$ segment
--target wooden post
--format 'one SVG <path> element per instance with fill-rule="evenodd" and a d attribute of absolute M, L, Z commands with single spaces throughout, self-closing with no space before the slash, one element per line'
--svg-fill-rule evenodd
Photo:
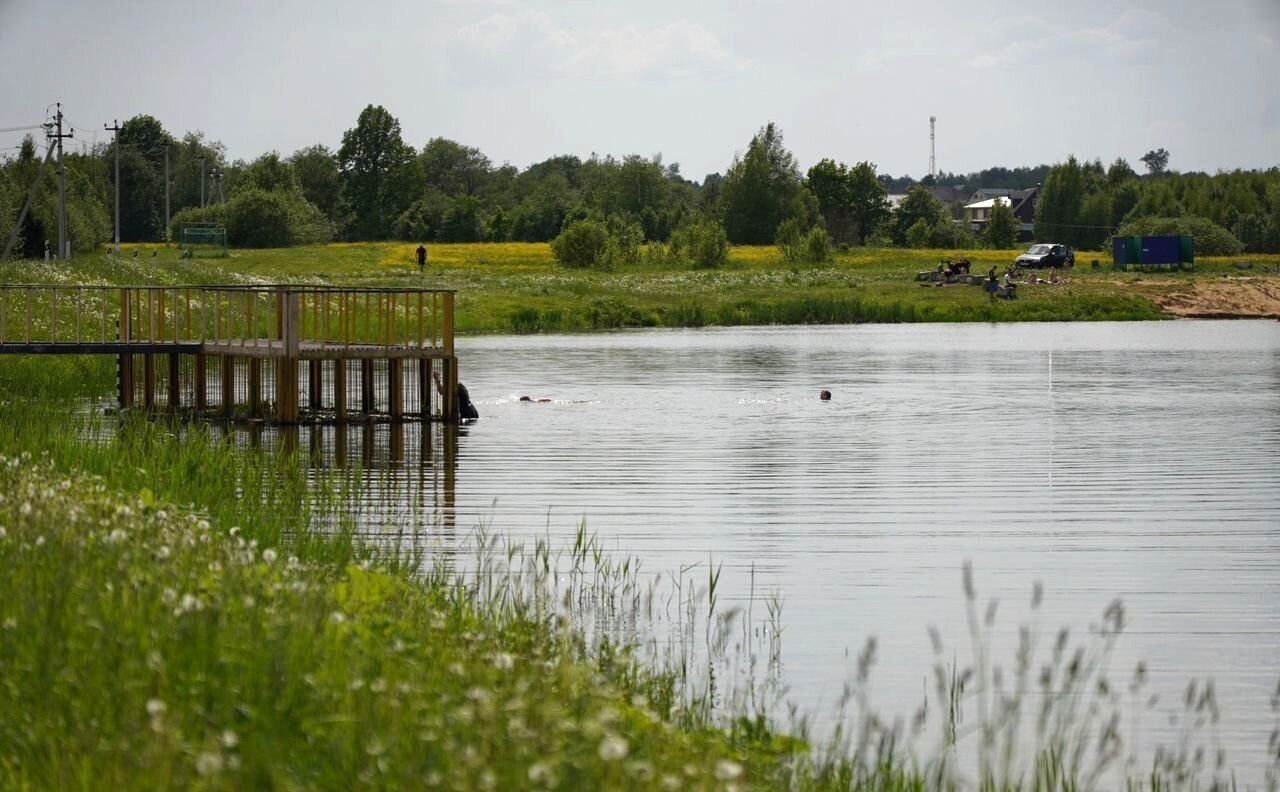
<path fill-rule="evenodd" d="M 387 361 L 388 379 L 388 398 L 389 408 L 392 419 L 397 421 L 402 420 L 404 412 L 403 403 L 403 358 L 392 358 Z"/>
<path fill-rule="evenodd" d="M 207 359 L 205 354 L 197 353 L 194 358 L 193 406 L 197 412 L 203 412 L 207 410 Z"/>
<path fill-rule="evenodd" d="M 333 378 L 334 388 L 334 407 L 336 420 L 341 422 L 347 420 L 347 363 L 345 359 L 340 358 L 334 361 L 334 374 Z"/>
<path fill-rule="evenodd" d="M 119 405 L 122 409 L 132 407 L 134 400 L 133 355 L 122 352 L 118 359 L 118 367 Z M 123 344 L 127 344 L 131 338 L 131 313 L 130 290 L 126 288 L 121 290 L 121 301 L 119 325 L 117 334 L 119 341 Z"/>
<path fill-rule="evenodd" d="M 458 406 L 457 401 L 458 379 L 457 363 L 456 359 L 451 355 L 443 360 L 446 374 L 444 381 L 445 392 L 443 398 L 444 416 L 446 420 L 454 421 L 458 419 Z"/>
<path fill-rule="evenodd" d="M 121 409 L 132 407 L 134 396 L 133 365 L 132 355 L 126 354 L 119 354 L 118 359 L 118 404 Z"/>
<path fill-rule="evenodd" d="M 176 410 L 181 407 L 180 368 L 179 354 L 171 353 L 168 356 L 168 407 L 171 411 Z"/>
<path fill-rule="evenodd" d="M 234 358 L 230 355 L 221 355 L 221 408 L 225 417 L 230 418 L 234 416 L 235 397 L 234 386 Z"/>
<path fill-rule="evenodd" d="M 374 374 L 374 364 L 372 359 L 361 359 L 361 389 L 362 401 L 361 408 L 367 417 L 373 414 L 375 407 Z"/>
<path fill-rule="evenodd" d="M 301 319 L 301 307 L 298 293 L 282 290 L 280 301 L 282 307 L 281 318 L 281 338 L 283 355 L 277 358 L 276 382 L 277 392 L 276 405 L 276 419 L 283 423 L 296 423 L 299 417 L 298 366 L 300 342 L 299 336 Z"/>
<path fill-rule="evenodd" d="M 256 417 L 260 414 L 261 406 L 261 395 L 262 389 L 261 384 L 262 362 L 261 358 L 249 358 L 247 362 L 248 366 L 248 400 L 250 417 Z"/>
<path fill-rule="evenodd" d="M 154 354 L 148 353 L 144 355 L 144 407 L 149 410 L 154 408 L 155 404 L 155 375 Z"/>
<path fill-rule="evenodd" d="M 322 369 L 322 361 L 319 359 L 313 359 L 308 362 L 309 374 L 309 407 L 313 413 L 318 412 L 322 407 L 322 390 L 323 386 Z"/>
<path fill-rule="evenodd" d="M 431 358 L 419 358 L 419 379 L 420 417 L 423 422 L 431 419 L 432 392 L 431 369 Z"/>

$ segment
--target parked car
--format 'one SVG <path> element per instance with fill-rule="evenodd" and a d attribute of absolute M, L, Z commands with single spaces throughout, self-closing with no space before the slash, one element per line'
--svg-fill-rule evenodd
<path fill-rule="evenodd" d="M 1058 244 L 1035 244 L 1026 253 L 1019 255 L 1015 262 L 1015 266 L 1022 268 L 1032 268 L 1037 269 L 1051 267 L 1056 268 L 1073 267 L 1075 258 L 1074 252 L 1069 246 Z"/>

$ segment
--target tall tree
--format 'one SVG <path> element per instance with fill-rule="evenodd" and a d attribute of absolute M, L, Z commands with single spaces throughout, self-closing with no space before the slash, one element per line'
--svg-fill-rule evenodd
<path fill-rule="evenodd" d="M 1016 241 L 1020 225 L 1012 210 L 1010 203 L 1006 200 L 997 199 L 993 204 L 983 233 L 986 244 L 991 248 L 1000 249 L 1007 249 L 1013 247 Z"/>
<path fill-rule="evenodd" d="M 1085 197 L 1084 182 L 1085 177 L 1083 168 L 1074 156 L 1069 156 L 1066 162 L 1053 167 L 1048 174 L 1036 208 L 1034 231 L 1036 239 L 1043 242 L 1060 242 L 1079 246 L 1081 208 Z"/>
<path fill-rule="evenodd" d="M 421 191 L 421 170 L 416 165 L 413 149 L 402 140 L 400 123 L 384 107 L 369 105 L 361 113 L 354 128 L 345 132 L 337 155 L 341 177 L 343 199 L 352 216 L 346 232 L 350 238 L 360 240 L 383 239 L 391 234 L 393 222 Z"/>
<path fill-rule="evenodd" d="M 317 144 L 297 151 L 289 159 L 304 197 L 323 212 L 331 221 L 337 221 L 341 182 L 336 157 L 325 145 Z"/>
<path fill-rule="evenodd" d="M 875 163 L 862 162 L 850 167 L 825 158 L 810 169 L 806 179 L 807 185 L 817 198 L 819 208 L 831 237 L 837 241 L 852 242 L 861 245 L 890 215 L 885 186 L 876 174 Z"/>
<path fill-rule="evenodd" d="M 782 134 L 771 121 L 752 138 L 745 155 L 734 160 L 725 177 L 722 187 L 725 229 L 730 241 L 739 244 L 767 244 L 773 242 L 776 231 L 782 222 L 793 217 L 807 218 L 809 206 L 806 195 L 816 211 L 816 199 L 802 187 L 801 178 L 794 156 L 784 148 Z"/>
<path fill-rule="evenodd" d="M 1150 176 L 1157 177 L 1164 175 L 1167 169 L 1170 153 L 1162 147 L 1148 152 L 1140 159 L 1146 166 Z"/>
<path fill-rule="evenodd" d="M 915 187 L 910 190 L 894 211 L 892 233 L 895 245 L 918 247 L 909 236 L 914 238 L 914 242 L 919 242 L 921 235 L 926 239 L 933 227 L 949 221 L 944 205 L 926 187 Z M 912 228 L 920 226 L 914 234 L 910 234 Z"/>
<path fill-rule="evenodd" d="M 461 195 L 478 195 L 486 185 L 492 169 L 490 160 L 477 148 L 463 145 L 453 140 L 439 137 L 430 139 L 418 157 L 426 184 L 451 197 Z"/>

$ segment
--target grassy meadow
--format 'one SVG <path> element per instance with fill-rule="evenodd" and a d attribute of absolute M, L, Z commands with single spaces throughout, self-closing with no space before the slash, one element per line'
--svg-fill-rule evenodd
<path fill-rule="evenodd" d="M 139 258 L 135 262 L 130 245 L 115 263 L 99 253 L 87 254 L 68 263 L 14 262 L 0 264 L 0 282 L 76 281 L 138 283 L 296 282 L 370 286 L 430 286 L 458 289 L 457 328 L 462 333 L 583 331 L 629 327 L 685 327 L 736 325 L 882 322 L 1146 320 L 1165 317 L 1155 299 L 1170 290 L 1241 274 L 1279 280 L 1280 256 L 1248 256 L 1256 268 L 1242 273 L 1227 259 L 1201 259 L 1194 273 L 1113 273 L 1105 256 L 1081 252 L 1067 284 L 1022 286 L 1017 301 L 991 301 L 979 286 L 956 285 L 937 288 L 916 283 L 915 273 L 934 269 L 940 259 L 970 258 L 976 275 L 994 266 L 1002 273 L 1020 251 L 946 251 L 854 248 L 824 265 L 788 264 L 775 247 L 731 247 L 728 265 L 718 269 L 692 269 L 644 252 L 638 265 L 605 270 L 575 270 L 557 266 L 546 243 L 431 244 L 425 273 L 414 264 L 414 243 L 352 243 L 280 249 L 233 250 L 228 258 L 198 258 L 184 265 L 175 248 L 137 247 Z M 1088 263 L 1096 257 L 1104 263 L 1095 271 Z M 158 250 L 157 265 L 150 264 L 151 251 Z"/>
<path fill-rule="evenodd" d="M 718 571 L 680 581 L 681 636 L 658 652 L 600 625 L 645 625 L 662 595 L 630 559 L 612 557 L 583 528 L 574 547 L 512 547 L 478 529 L 458 549 L 466 563 L 432 554 L 430 537 L 404 535 L 391 525 L 376 545 L 356 533 L 349 505 L 359 476 L 310 476 L 287 451 L 238 449 L 206 428 L 104 413 L 114 378 L 110 359 L 0 357 L 0 775 L 2 789 L 660 789 L 937 790 L 1216 789 L 1231 786 L 1230 767 L 1217 765 L 1198 730 L 1153 760 L 1139 760 L 1120 721 L 1148 709 L 1142 668 L 1109 674 L 1106 657 L 1125 624 L 1122 608 L 1109 609 L 1092 636 L 1041 641 L 1033 634 L 1003 668 L 985 653 L 995 611 L 983 611 L 971 580 L 965 586 L 972 651 L 944 649 L 920 661 L 932 705 L 907 722 L 871 710 L 875 645 L 869 642 L 841 703 L 845 726 L 820 740 L 751 674 L 725 673 L 776 659 L 785 622 L 745 623 L 743 613 L 717 603 Z M 545 245 L 433 245 L 428 272 L 417 272 L 410 245 L 370 244 L 236 252 L 229 258 L 180 262 L 172 249 L 113 262 L 95 254 L 64 263 L 0 263 L 0 282 L 129 283 L 310 282 L 369 285 L 436 285 L 459 289 L 460 330 L 486 332 L 757 322 L 906 321 L 1031 318 L 1145 318 L 1156 314 L 1121 275 L 1076 269 L 1070 286 L 992 306 L 977 287 L 919 288 L 910 277 L 935 263 L 939 253 L 855 251 L 822 268 L 784 265 L 773 248 L 739 248 L 721 271 L 697 271 L 652 263 L 603 273 L 556 268 Z M 1208 724 L 1216 706 L 1211 688 L 1191 686 L 1184 701 L 1187 724 Z M 1012 255 L 969 252 L 977 271 Z M 1213 265 L 1178 279 L 1219 277 Z M 1280 769 L 1280 742 L 1268 754 Z"/>

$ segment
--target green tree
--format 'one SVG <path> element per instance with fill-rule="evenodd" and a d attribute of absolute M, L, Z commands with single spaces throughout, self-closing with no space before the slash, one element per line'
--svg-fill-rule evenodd
<path fill-rule="evenodd" d="M 278 152 L 273 151 L 260 156 L 244 169 L 234 190 L 247 189 L 257 189 L 269 192 L 301 193 L 301 189 L 296 175 L 289 161 L 281 157 Z"/>
<path fill-rule="evenodd" d="M 908 232 L 919 223 L 924 223 L 926 241 L 932 228 L 949 221 L 944 205 L 925 187 L 916 187 L 911 189 L 893 212 L 893 239 L 895 244 L 900 246 L 921 247 L 927 246 L 927 242 L 919 245 L 912 243 L 908 237 Z"/>
<path fill-rule="evenodd" d="M 1084 171 L 1075 156 L 1069 156 L 1066 162 L 1055 166 L 1048 172 L 1036 209 L 1034 232 L 1036 240 L 1048 242 L 1058 242 L 1079 246 L 1080 228 L 1080 214 L 1085 195 L 1084 186 Z"/>
<path fill-rule="evenodd" d="M 915 221 L 905 233 L 905 242 L 906 246 L 917 249 L 921 249 L 929 247 L 930 243 L 930 234 L 933 227 L 925 218 L 920 218 Z"/>
<path fill-rule="evenodd" d="M 1136 178 L 1136 174 L 1127 161 L 1123 158 L 1117 158 L 1108 168 L 1106 174 L 1107 186 L 1113 190 L 1121 185 L 1121 184 Z"/>
<path fill-rule="evenodd" d="M 345 132 L 337 156 L 341 178 L 343 199 L 352 217 L 346 231 L 353 240 L 383 239 L 391 233 L 394 221 L 421 191 L 421 171 L 415 160 L 413 149 L 402 141 L 400 123 L 384 107 L 369 105 L 361 113 L 354 128 Z"/>
<path fill-rule="evenodd" d="M 1001 200 L 996 200 L 988 216 L 986 226 L 983 232 L 984 240 L 988 247 L 999 249 L 1008 249 L 1014 247 L 1020 228 L 1020 223 L 1014 215 L 1009 202 Z"/>
<path fill-rule="evenodd" d="M 1098 191 L 1090 195 L 1084 200 L 1079 217 L 1080 228 L 1075 236 L 1075 242 L 1082 250 L 1100 250 L 1111 236 L 1113 207 L 1110 195 L 1105 191 Z"/>
<path fill-rule="evenodd" d="M 868 161 L 864 161 L 851 166 L 848 173 L 848 198 L 850 210 L 856 222 L 857 245 L 865 245 L 867 238 L 876 232 L 891 216 L 885 185 L 878 177 L 875 164 Z"/>
<path fill-rule="evenodd" d="M 1147 168 L 1149 176 L 1158 177 L 1165 175 L 1170 158 L 1169 152 L 1163 148 L 1160 148 L 1147 152 L 1141 159 Z"/>
<path fill-rule="evenodd" d="M 446 138 L 438 137 L 430 139 L 418 157 L 426 184 L 451 197 L 461 195 L 475 196 L 481 194 L 488 182 L 492 169 L 491 161 L 478 148 L 467 146 Z"/>
<path fill-rule="evenodd" d="M 810 206 L 816 211 L 816 199 L 803 187 L 794 156 L 784 148 L 782 134 L 771 121 L 752 138 L 745 155 L 734 160 L 725 177 L 721 188 L 725 227 L 729 240 L 736 244 L 767 244 L 773 241 L 776 230 L 783 221 L 793 217 L 808 218 Z"/>
<path fill-rule="evenodd" d="M 305 198 L 324 213 L 326 217 L 335 222 L 339 219 L 339 207 L 341 179 L 335 155 L 325 145 L 317 144 L 296 151 L 289 159 L 300 188 Z"/>

